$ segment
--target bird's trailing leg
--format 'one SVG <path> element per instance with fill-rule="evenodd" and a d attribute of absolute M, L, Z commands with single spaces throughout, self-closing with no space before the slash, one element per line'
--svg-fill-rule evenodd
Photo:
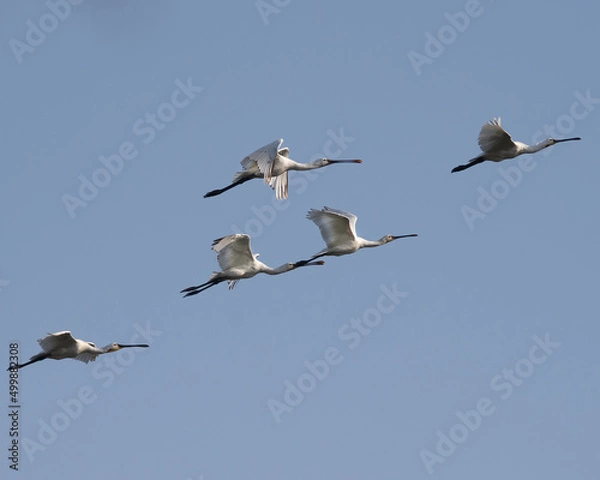
<path fill-rule="evenodd" d="M 209 192 L 204 195 L 204 198 L 207 198 L 219 195 L 229 190 L 250 180 L 255 177 L 249 176 L 238 180 L 234 182 L 228 186 L 220 189 L 216 189 Z"/>
<path fill-rule="evenodd" d="M 179 293 L 185 293 L 184 298 L 195 295 L 221 282 L 225 279 L 214 279 L 208 281 L 203 284 L 196 286 L 189 287 L 183 290 Z"/>
<path fill-rule="evenodd" d="M 467 163 L 462 165 L 460 165 L 452 169 L 451 173 L 454 173 L 459 172 L 466 169 L 483 162 L 487 159 L 483 156 L 481 155 L 472 159 Z"/>
<path fill-rule="evenodd" d="M 314 262 L 316 259 L 327 255 L 327 253 L 321 253 L 314 256 L 307 260 L 302 260 L 295 263 L 293 264 L 296 268 L 305 266 L 314 265 L 322 265 L 326 262 L 322 261 Z"/>
<path fill-rule="evenodd" d="M 16 364 L 16 366 L 7 368 L 7 371 L 11 370 L 11 368 L 17 368 L 19 369 L 26 366 L 31 364 L 45 359 L 50 357 L 50 353 L 42 352 L 31 357 L 31 358 L 28 362 L 21 364 Z"/>

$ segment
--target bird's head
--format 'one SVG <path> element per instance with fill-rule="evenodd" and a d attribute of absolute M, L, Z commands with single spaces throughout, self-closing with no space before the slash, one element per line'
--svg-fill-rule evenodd
<path fill-rule="evenodd" d="M 112 343 L 105 347 L 104 349 L 106 353 L 114 352 L 120 350 L 121 346 L 117 343 Z"/>
<path fill-rule="evenodd" d="M 545 142 L 545 147 L 548 147 L 558 143 L 561 143 L 571 141 L 577 141 L 582 139 L 579 137 L 572 137 L 574 138 L 558 139 L 548 138 Z"/>
<path fill-rule="evenodd" d="M 362 159 L 336 159 L 322 158 L 317 160 L 313 163 L 318 167 L 322 167 L 333 164 L 340 163 L 362 163 Z"/>
<path fill-rule="evenodd" d="M 124 348 L 138 347 L 145 348 L 149 347 L 149 345 L 147 344 L 125 344 L 113 343 L 104 348 L 106 354 L 107 353 L 114 352 Z"/>
<path fill-rule="evenodd" d="M 404 235 L 397 236 L 391 235 L 386 235 L 380 239 L 382 244 L 386 244 L 398 239 L 410 237 L 414 237 L 419 236 L 416 234 L 408 234 Z"/>
<path fill-rule="evenodd" d="M 381 241 L 384 245 L 385 244 L 389 243 L 396 239 L 396 237 L 388 234 L 383 237 L 382 237 Z"/>

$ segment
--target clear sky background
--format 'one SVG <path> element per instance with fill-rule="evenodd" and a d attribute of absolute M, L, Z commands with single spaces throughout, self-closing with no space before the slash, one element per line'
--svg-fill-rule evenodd
<path fill-rule="evenodd" d="M 101 344 L 129 341 L 144 329 L 152 347 L 132 354 L 109 354 L 88 365 L 72 360 L 40 362 L 20 371 L 20 478 L 264 479 L 426 479 L 533 479 L 598 479 L 598 283 L 600 72 L 598 57 L 600 7 L 589 1 L 482 1 L 458 32 L 445 14 L 465 11 L 465 1 L 425 2 L 264 1 L 261 14 L 254 1 L 84 1 L 54 26 L 45 1 L 5 2 L 0 5 L 2 90 L 2 161 L 0 165 L 0 309 L 3 357 L 8 358 L 8 342 L 18 342 L 22 361 L 40 350 L 36 340 L 47 333 L 70 329 L 75 337 Z M 240 282 L 231 292 L 223 284 L 183 301 L 178 290 L 204 281 L 218 267 L 211 240 L 235 232 L 251 233 L 253 251 L 272 267 L 309 256 L 324 248 L 317 227 L 304 218 L 308 209 L 327 205 L 357 214 L 359 235 L 375 240 L 386 234 L 419 233 L 416 237 L 276 277 L 260 276 Z M 363 159 L 363 165 L 330 166 L 311 177 L 292 171 L 289 201 L 276 204 L 272 190 L 255 180 L 215 198 L 201 198 L 208 191 L 228 184 L 245 154 L 282 137 L 293 159 L 304 162 L 324 154 Z M 477 155 L 480 125 L 498 115 L 515 139 L 529 143 L 543 139 L 545 124 L 559 137 L 581 136 L 584 141 L 558 145 L 533 157 L 523 171 L 517 159 L 450 174 L 451 168 Z M 285 402 L 286 382 L 296 383 L 332 347 L 338 362 L 295 407 L 273 416 L 267 402 Z M 29 21 L 57 27 L 38 45 L 15 56 L 16 41 L 25 42 Z M 104 185 L 69 213 L 64 196 L 78 197 L 82 178 L 93 179 Z M 135 156 L 107 178 L 100 160 L 121 150 Z M 463 441 L 427 468 L 422 455 L 438 455 L 440 434 Z M 467 439 L 456 413 L 475 409 L 479 403 L 490 416 L 473 416 Z M 204 90 L 174 99 L 182 108 L 168 107 L 179 80 Z M 352 323 L 365 315 L 381 323 L 348 339 Z M 6 473 L 9 419 L 2 415 L 3 469 Z M 171 120 L 156 130 L 145 118 L 159 110 Z M 550 356 L 535 348 L 534 336 L 555 343 Z M 405 292 L 396 305 L 380 297 L 385 289 Z M 424 58 L 428 33 L 447 42 L 426 47 L 431 57 Z M 8 414 L 8 375 L 1 404 Z M 518 367 L 513 383 L 503 377 Z"/>

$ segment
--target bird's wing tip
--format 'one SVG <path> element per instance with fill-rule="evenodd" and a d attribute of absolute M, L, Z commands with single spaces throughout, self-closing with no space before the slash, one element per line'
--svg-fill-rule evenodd
<path fill-rule="evenodd" d="M 213 247 L 217 245 L 217 244 L 221 241 L 226 237 L 222 237 L 218 238 L 214 240 L 213 241 L 212 245 Z"/>

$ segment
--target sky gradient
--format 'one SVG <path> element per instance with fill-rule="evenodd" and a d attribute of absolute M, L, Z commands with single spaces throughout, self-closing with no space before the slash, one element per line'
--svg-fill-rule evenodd
<path fill-rule="evenodd" d="M 36 339 L 61 329 L 99 345 L 145 341 L 151 348 L 100 356 L 95 363 L 46 360 L 19 371 L 20 478 L 103 479 L 393 479 L 597 479 L 598 383 L 596 298 L 600 265 L 598 207 L 600 96 L 598 55 L 600 6 L 582 1 L 361 2 L 272 0 L 219 2 L 86 0 L 69 2 L 4 2 L 0 7 L 4 161 L 0 162 L 0 311 L 6 360 L 11 342 L 18 342 L 22 362 L 40 351 Z M 180 289 L 204 282 L 218 267 L 211 241 L 232 233 L 250 233 L 253 251 L 271 267 L 308 257 L 324 248 L 317 226 L 305 218 L 307 210 L 327 205 L 358 215 L 357 232 L 367 239 L 418 232 L 414 237 L 274 277 L 263 275 L 239 282 L 231 292 L 222 284 L 193 297 L 181 300 Z M 205 192 L 229 184 L 245 155 L 281 137 L 295 160 L 305 162 L 324 156 L 364 159 L 362 165 L 335 165 L 311 173 L 291 172 L 289 200 L 282 202 L 258 179 L 206 200 Z M 482 124 L 498 116 L 514 139 L 529 143 L 548 137 L 581 136 L 583 141 L 557 145 L 531 157 L 479 165 L 454 175 L 449 170 L 479 154 L 477 137 Z M 4 449 L 9 447 L 10 417 L 1 424 Z"/>

